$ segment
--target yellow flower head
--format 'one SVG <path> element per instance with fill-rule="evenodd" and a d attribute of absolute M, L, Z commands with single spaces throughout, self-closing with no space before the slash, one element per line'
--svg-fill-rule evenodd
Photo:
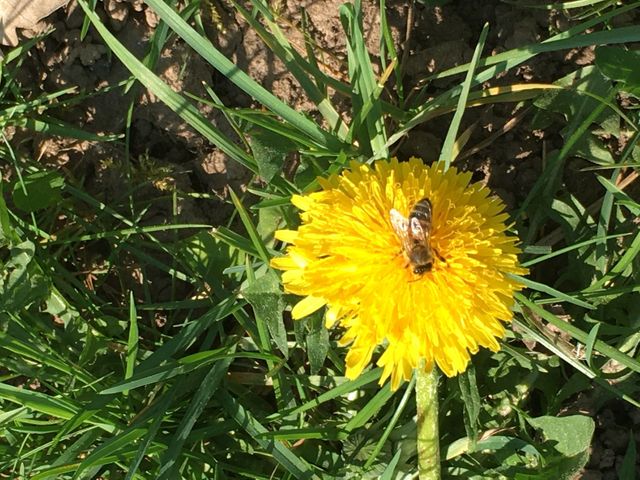
<path fill-rule="evenodd" d="M 505 325 L 512 317 L 513 292 L 523 287 L 509 275 L 527 273 L 518 263 L 517 238 L 506 234 L 504 204 L 479 183 L 470 184 L 471 175 L 452 168 L 445 172 L 438 165 L 426 166 L 415 157 L 408 162 L 378 161 L 372 167 L 355 162 L 342 174 L 319 180 L 323 191 L 292 198 L 293 204 L 300 208 L 302 224 L 297 231 L 285 230 L 276 233 L 277 238 L 290 244 L 285 256 L 273 259 L 271 265 L 284 271 L 282 278 L 286 291 L 305 297 L 292 309 L 293 318 L 301 318 L 327 305 L 326 326 L 339 322 L 347 330 L 340 343 L 351 345 L 346 361 L 348 378 L 356 378 L 369 363 L 376 347 L 382 343 L 386 349 L 377 362 L 383 369 L 381 384 L 390 376 L 393 390 L 409 377 L 423 358 L 427 369 L 435 363 L 449 377 L 465 371 L 471 355 L 482 346 L 497 352 Z M 407 238 L 393 229 L 391 209 L 403 219 L 410 217 L 415 205 L 424 197 L 431 201 L 431 224 L 425 241 L 433 254 L 428 267 L 418 274 L 409 256 L 412 246 L 422 244 L 412 234 Z"/>

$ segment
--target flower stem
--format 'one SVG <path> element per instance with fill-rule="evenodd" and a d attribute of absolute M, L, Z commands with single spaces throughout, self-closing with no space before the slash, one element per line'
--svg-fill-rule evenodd
<path fill-rule="evenodd" d="M 438 422 L 438 396 L 437 392 L 438 376 L 436 368 L 427 370 L 421 365 L 417 370 L 416 396 L 417 408 L 417 446 L 419 473 L 419 480 L 437 480 L 441 479 Z"/>

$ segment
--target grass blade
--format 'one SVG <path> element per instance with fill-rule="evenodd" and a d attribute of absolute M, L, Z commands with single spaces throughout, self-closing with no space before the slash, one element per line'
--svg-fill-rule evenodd
<path fill-rule="evenodd" d="M 296 127 L 323 148 L 340 150 L 341 142 L 334 136 L 323 130 L 305 116 L 291 108 L 261 86 L 223 55 L 211 42 L 200 35 L 175 12 L 161 0 L 146 0 L 147 4 L 152 7 L 158 16 L 163 20 L 189 45 L 204 59 L 237 86 L 268 109 L 282 118 L 288 123 Z"/>
<path fill-rule="evenodd" d="M 453 159 L 453 153 L 458 131 L 464 112 L 475 71 L 489 31 L 489 25 L 485 24 L 481 33 L 465 78 L 459 98 L 456 110 L 445 139 L 438 162 L 444 162 L 444 170 L 448 169 Z"/>
<path fill-rule="evenodd" d="M 380 101 L 376 99 L 376 90 L 378 97 L 381 89 L 377 88 L 377 83 L 369 55 L 366 46 L 362 29 L 362 12 L 359 0 L 352 4 L 345 4 L 340 7 L 340 17 L 347 36 L 347 48 L 349 67 L 349 75 L 353 86 L 352 99 L 354 116 L 358 115 L 368 101 L 374 100 L 373 105 L 365 118 L 366 132 L 358 136 L 362 139 L 368 138 L 373 159 L 388 158 L 388 150 L 386 144 L 386 134 Z"/>
<path fill-rule="evenodd" d="M 172 437 L 169 447 L 164 453 L 161 459 L 161 467 L 157 475 L 158 480 L 170 480 L 179 476 L 177 471 L 178 465 L 178 459 L 195 423 L 200 416 L 211 397 L 217 392 L 221 382 L 226 374 L 233 359 L 230 357 L 215 364 L 203 379 L 201 384 L 190 403 L 181 421 Z"/>
<path fill-rule="evenodd" d="M 131 290 L 129 301 L 129 333 L 127 345 L 125 380 L 130 379 L 133 375 L 136 363 L 138 350 L 138 338 L 139 334 L 137 320 L 137 312 L 133 293 Z M 124 391 L 124 395 L 128 395 L 128 391 Z"/>
<path fill-rule="evenodd" d="M 271 256 L 267 250 L 267 249 L 251 219 L 249 214 L 242 204 L 240 200 L 232 189 L 229 189 L 230 196 L 233 203 L 240 216 L 242 222 L 245 227 L 252 242 L 254 248 L 257 253 L 259 258 L 268 264 Z"/>
<path fill-rule="evenodd" d="M 221 391 L 218 395 L 218 399 L 226 413 L 235 420 L 237 424 L 247 432 L 251 437 L 255 438 L 257 443 L 274 457 L 274 459 L 297 479 L 314 480 L 320 480 L 319 476 L 313 472 L 310 465 L 304 460 L 295 455 L 292 451 L 285 447 L 280 441 L 268 439 L 262 439 L 260 435 L 268 433 L 267 429 L 255 419 L 251 413 L 235 398 L 228 391 Z"/>
<path fill-rule="evenodd" d="M 85 0 L 78 0 L 80 5 L 98 32 L 112 51 L 143 85 L 151 91 L 170 108 L 180 116 L 196 130 L 216 145 L 232 158 L 252 171 L 257 173 L 257 166 L 254 161 L 249 155 L 227 139 L 223 133 L 215 127 L 198 111 L 196 107 L 174 91 L 124 47 L 105 26 L 94 12 L 90 10 Z M 184 21 L 178 16 L 179 21 Z M 166 9 L 170 8 L 163 4 Z"/>

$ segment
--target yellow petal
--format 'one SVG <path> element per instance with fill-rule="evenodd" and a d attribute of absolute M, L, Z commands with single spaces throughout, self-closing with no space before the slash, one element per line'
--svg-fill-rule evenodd
<path fill-rule="evenodd" d="M 311 296 L 307 296 L 295 305 L 292 311 L 292 315 L 293 319 L 299 319 L 307 316 L 313 313 L 319 309 L 326 305 L 326 300 L 322 298 Z"/>
<path fill-rule="evenodd" d="M 275 257 L 270 260 L 270 267 L 280 270 L 290 270 L 298 268 L 299 266 L 295 261 L 295 260 L 287 256 L 282 257 Z"/>
<path fill-rule="evenodd" d="M 309 196 L 293 195 L 291 198 L 291 203 L 295 206 L 301 210 L 305 211 L 310 209 L 314 202 Z"/>
<path fill-rule="evenodd" d="M 294 230 L 277 230 L 274 235 L 275 235 L 275 238 L 281 241 L 291 244 L 295 243 L 295 241 L 298 236 L 298 232 Z"/>

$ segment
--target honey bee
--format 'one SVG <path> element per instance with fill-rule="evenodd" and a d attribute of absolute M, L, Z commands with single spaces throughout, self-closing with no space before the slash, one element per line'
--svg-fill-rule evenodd
<path fill-rule="evenodd" d="M 430 237 L 432 226 L 432 205 L 429 199 L 425 197 L 415 203 L 410 212 L 408 217 L 404 217 L 397 209 L 390 209 L 390 217 L 391 223 L 396 234 L 402 241 L 404 251 L 412 268 L 413 274 L 420 275 L 431 270 L 434 262 L 434 256 L 442 259 L 438 253 L 433 250 L 430 244 Z"/>

